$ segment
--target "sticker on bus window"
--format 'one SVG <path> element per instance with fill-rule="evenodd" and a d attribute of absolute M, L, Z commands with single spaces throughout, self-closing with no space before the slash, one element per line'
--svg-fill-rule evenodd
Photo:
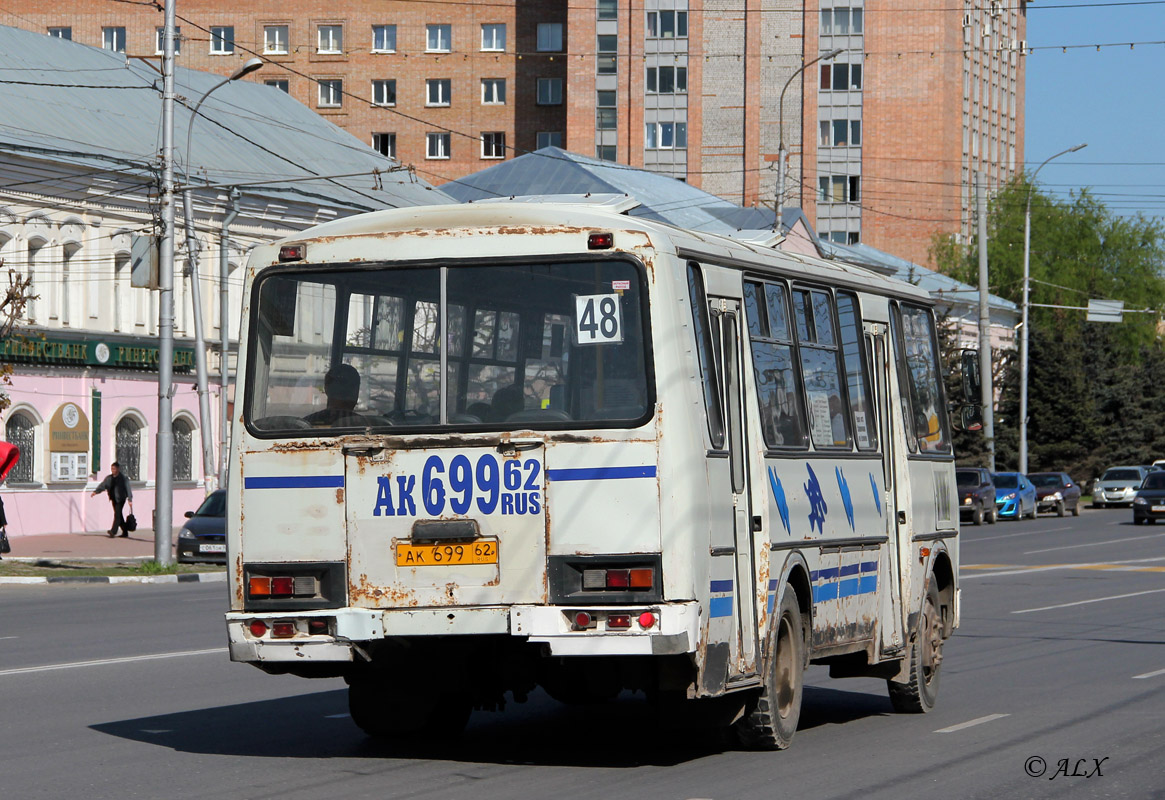
<path fill-rule="evenodd" d="M 613 280 L 611 283 L 613 290 L 617 292 L 628 291 L 630 290 L 630 280 Z"/>
<path fill-rule="evenodd" d="M 575 295 L 576 308 L 575 321 L 576 342 L 580 345 L 622 343 L 623 339 L 620 298 L 619 294 L 603 294 L 599 295 Z"/>

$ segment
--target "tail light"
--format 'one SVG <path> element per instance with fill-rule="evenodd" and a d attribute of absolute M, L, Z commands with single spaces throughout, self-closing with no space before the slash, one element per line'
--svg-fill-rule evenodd
<path fill-rule="evenodd" d="M 295 637 L 295 623 L 292 621 L 277 621 L 272 624 L 272 638 L 278 639 Z"/>

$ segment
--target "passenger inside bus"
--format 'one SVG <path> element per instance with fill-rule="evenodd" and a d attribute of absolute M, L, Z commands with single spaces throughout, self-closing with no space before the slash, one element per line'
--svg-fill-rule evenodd
<path fill-rule="evenodd" d="M 354 411 L 359 395 L 361 378 L 356 369 L 349 364 L 341 363 L 330 368 L 324 377 L 324 392 L 327 398 L 326 408 L 306 416 L 305 420 L 315 427 L 359 425 L 364 423 L 364 418 Z"/>
<path fill-rule="evenodd" d="M 491 410 L 488 416 L 488 421 L 495 422 L 504 422 L 512 415 L 524 410 L 525 402 L 522 388 L 512 384 L 500 388 L 493 394 Z"/>

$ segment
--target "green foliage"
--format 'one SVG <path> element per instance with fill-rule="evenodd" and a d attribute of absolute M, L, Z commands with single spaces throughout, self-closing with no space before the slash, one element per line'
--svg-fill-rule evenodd
<path fill-rule="evenodd" d="M 1049 197 L 1021 178 L 1001 190 L 989 204 L 988 255 L 991 291 L 1021 305 L 1025 209 L 1031 189 L 1030 300 L 1032 304 L 1085 307 L 1089 298 L 1123 300 L 1127 309 L 1157 309 L 1157 314 L 1125 314 L 1122 324 L 1086 322 L 1084 311 L 1033 306 L 1030 310 L 1028 462 L 1029 471 L 1065 470 L 1084 483 L 1114 464 L 1143 464 L 1165 456 L 1165 351 L 1160 334 L 1161 310 L 1165 308 L 1165 227 L 1155 219 L 1116 216 L 1086 190 L 1063 199 Z M 996 353 L 996 469 L 1018 469 L 1019 397 L 1019 357 L 1015 352 L 1005 365 Z M 933 251 L 939 270 L 974 286 L 979 282 L 977 242 L 966 248 L 949 239 L 936 241 Z M 959 434 L 956 445 L 960 463 L 986 464 L 983 433 Z"/>

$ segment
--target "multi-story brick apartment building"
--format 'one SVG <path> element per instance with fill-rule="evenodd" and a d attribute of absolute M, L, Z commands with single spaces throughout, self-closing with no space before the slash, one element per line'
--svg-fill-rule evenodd
<path fill-rule="evenodd" d="M 433 184 L 477 171 L 509 153 L 565 143 L 565 8 L 561 3 L 524 0 L 501 4 L 493 0 L 423 3 L 402 2 L 323 2 L 319 0 L 253 0 L 242 4 L 218 0 L 184 0 L 178 5 L 179 65 L 228 75 L 249 57 L 259 56 L 269 63 L 248 79 L 276 85 L 315 111 L 382 152 L 414 167 Z M 150 4 L 86 0 L 42 0 L 0 10 L 0 24 L 33 30 L 142 58 L 161 58 L 164 15 Z"/>
<path fill-rule="evenodd" d="M 587 153 L 593 135 L 596 156 L 669 174 L 744 206 L 774 205 L 778 189 L 777 157 L 782 140 L 789 152 L 783 204 L 802 207 L 822 237 L 838 243 L 865 243 L 921 264 L 927 263 L 934 234 L 971 233 L 976 176 L 981 172 L 992 189 L 1023 168 L 1023 62 L 1026 6 L 963 2 L 924 8 L 899 0 L 645 0 L 643 8 L 618 0 L 569 0 L 570 65 L 566 149 Z"/>
<path fill-rule="evenodd" d="M 901 0 L 574 0 L 481 0 L 328 4 L 314 0 L 261 0 L 236 7 L 221 0 L 183 0 L 179 12 L 184 66 L 227 73 L 254 53 L 271 62 L 252 79 L 275 83 L 333 122 L 439 184 L 477 171 L 498 159 L 549 145 L 674 176 L 745 207 L 775 206 L 780 144 L 790 152 L 782 202 L 802 208 L 821 236 L 838 243 L 865 243 L 919 263 L 927 263 L 934 235 L 973 231 L 974 183 L 981 172 L 991 189 L 1023 168 L 1023 63 L 1026 6 L 966 0 L 924 8 Z M 159 52 L 162 15 L 150 6 L 99 0 L 40 0 L 32 10 L 0 11 L 0 22 L 150 57 Z M 841 54 L 810 63 L 838 48 Z"/>

